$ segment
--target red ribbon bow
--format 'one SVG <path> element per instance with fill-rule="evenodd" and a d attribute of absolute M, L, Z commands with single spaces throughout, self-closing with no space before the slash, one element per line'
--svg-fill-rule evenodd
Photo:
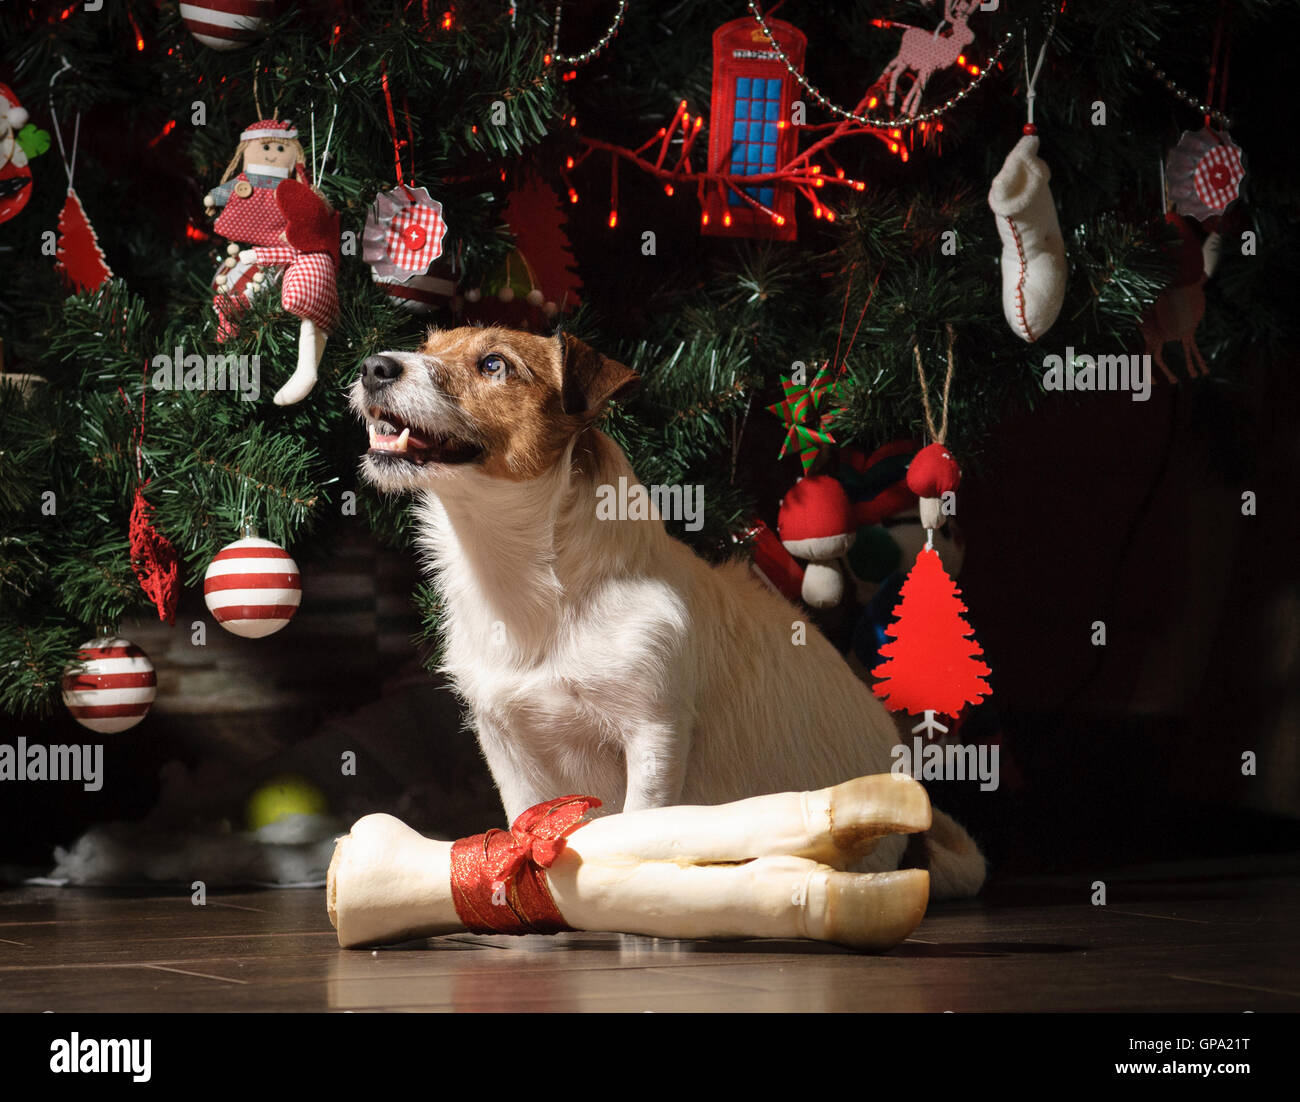
<path fill-rule="evenodd" d="M 581 820 L 588 811 L 602 805 L 600 800 L 592 796 L 570 795 L 541 803 L 519 814 L 509 831 L 495 829 L 453 843 L 450 875 L 453 900 L 460 919 L 470 931 L 484 933 L 550 933 L 570 929 L 552 900 L 544 870 L 552 866 L 564 849 L 566 837 L 583 824 Z"/>

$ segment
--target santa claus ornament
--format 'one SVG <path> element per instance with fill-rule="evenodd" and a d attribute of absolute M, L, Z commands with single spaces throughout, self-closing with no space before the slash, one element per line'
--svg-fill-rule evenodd
<path fill-rule="evenodd" d="M 29 159 L 42 153 L 49 147 L 49 134 L 28 123 L 28 113 L 10 87 L 0 82 L 0 224 L 20 213 L 29 200 L 33 185 L 32 173 L 28 165 Z"/>
<path fill-rule="evenodd" d="M 248 528 L 244 537 L 229 544 L 217 553 L 204 575 L 204 600 L 209 610 L 224 629 L 245 638 L 261 638 L 277 632 L 288 624 L 298 609 L 302 595 L 300 574 L 296 563 L 284 549 L 272 541 L 259 538 L 255 529 Z"/>
<path fill-rule="evenodd" d="M 105 637 L 89 641 L 80 648 L 77 661 L 67 666 L 62 679 L 62 700 L 79 724 L 97 733 L 110 734 L 124 731 L 138 724 L 148 712 L 156 695 L 156 677 L 153 664 L 139 647 L 120 637 Z"/>

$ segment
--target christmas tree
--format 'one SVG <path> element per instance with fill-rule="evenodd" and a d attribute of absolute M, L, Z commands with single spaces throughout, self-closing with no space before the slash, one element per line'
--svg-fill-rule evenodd
<path fill-rule="evenodd" d="M 0 712 L 45 714 L 57 703 L 60 674 L 81 643 L 155 607 L 134 573 L 129 524 L 138 491 L 180 562 L 180 584 L 194 589 L 218 551 L 251 524 L 304 562 L 327 552 L 348 515 L 362 517 L 378 541 L 409 547 L 408 503 L 378 495 L 355 476 L 365 437 L 339 394 L 368 354 L 415 346 L 425 326 L 487 318 L 486 301 L 519 278 L 511 256 L 546 267 L 511 235 L 504 214 L 517 190 L 540 178 L 560 201 L 536 247 L 574 260 L 583 304 L 544 284 L 514 304 L 516 324 L 560 325 L 642 374 L 640 393 L 612 408 L 605 422 L 646 484 L 703 483 L 709 505 L 702 530 L 683 535 L 708 556 L 723 556 L 802 471 L 795 455 L 777 461 L 784 427 L 766 413 L 797 364 L 829 365 L 839 382 L 834 442 L 867 448 L 921 434 L 924 418 L 915 362 L 941 364 L 956 333 L 949 443 L 969 465 L 1008 416 L 1047 400 L 1045 353 L 1125 354 L 1142 350 L 1141 323 L 1176 276 L 1161 165 L 1183 131 L 1226 133 L 1246 152 L 1244 198 L 1198 224 L 1223 244 L 1195 341 L 1211 372 L 1192 383 L 1175 346 L 1166 355 L 1187 386 L 1215 387 L 1216 403 L 1234 403 L 1241 378 L 1288 346 L 1298 259 L 1289 141 L 1276 134 L 1275 43 L 1292 40 L 1295 12 L 1270 0 L 1007 1 L 988 11 L 967 1 L 575 3 L 547 3 L 300 0 L 229 41 L 185 22 L 174 0 L 109 0 L 99 8 L 39 1 L 0 9 L 0 76 L 64 147 L 36 161 L 33 199 L 0 227 L 4 369 L 46 382 L 0 388 Z M 340 217 L 337 311 L 311 392 L 280 408 L 270 398 L 299 364 L 301 326 L 277 293 L 255 292 L 220 346 L 212 280 L 228 246 L 203 208 L 250 123 L 292 120 L 313 182 Z M 1047 338 L 1030 344 L 1008 324 L 1002 300 L 1002 245 L 988 187 L 1023 131 L 1030 91 L 1068 265 L 1063 304 Z M 358 247 L 375 196 L 400 184 L 429 190 L 447 224 L 430 315 L 413 315 L 374 278 Z M 52 248 L 67 187 L 58 158 L 76 166 L 77 193 L 114 277 L 97 289 L 68 294 Z M 156 358 L 174 351 L 259 357 L 266 384 L 255 401 L 206 388 L 152 386 Z M 713 32 L 739 18 L 757 56 L 781 51 L 780 75 L 760 82 L 714 57 Z M 927 70 L 907 30 L 962 52 Z M 436 633 L 437 593 L 418 595 Z"/>
<path fill-rule="evenodd" d="M 984 679 L 991 670 L 976 657 L 983 653 L 963 615 L 967 610 L 954 583 L 944 570 L 937 551 L 923 548 L 901 589 L 901 599 L 896 609 L 897 620 L 884 630 L 893 639 L 879 649 L 885 661 L 871 672 L 881 680 L 873 688 L 891 709 L 924 715 L 932 725 L 934 713 L 956 716 L 967 703 L 975 704 L 990 691 Z"/>

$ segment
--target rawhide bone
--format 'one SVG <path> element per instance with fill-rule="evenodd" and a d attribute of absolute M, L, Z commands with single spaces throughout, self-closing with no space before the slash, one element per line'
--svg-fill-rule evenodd
<path fill-rule="evenodd" d="M 929 875 L 919 868 L 869 874 L 844 871 L 888 834 L 921 832 L 931 825 L 927 792 L 910 776 L 881 773 L 813 792 L 765 795 L 719 806 L 678 806 L 636 811 L 581 821 L 600 801 L 580 795 L 553 800 L 524 812 L 512 827 L 452 843 L 424 838 L 392 815 L 365 815 L 337 842 L 327 879 L 327 907 L 342 948 L 368 946 L 457 932 L 546 933 L 569 929 L 618 932 L 670 938 L 807 938 L 875 950 L 891 948 L 918 926 L 928 903 Z"/>

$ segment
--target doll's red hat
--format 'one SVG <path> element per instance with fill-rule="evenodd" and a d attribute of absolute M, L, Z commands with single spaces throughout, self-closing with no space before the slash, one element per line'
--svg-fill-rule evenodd
<path fill-rule="evenodd" d="M 293 124 L 284 120 L 266 119 L 255 122 L 240 134 L 240 141 L 244 141 L 269 138 L 285 140 L 296 139 L 298 135 L 298 130 Z"/>

